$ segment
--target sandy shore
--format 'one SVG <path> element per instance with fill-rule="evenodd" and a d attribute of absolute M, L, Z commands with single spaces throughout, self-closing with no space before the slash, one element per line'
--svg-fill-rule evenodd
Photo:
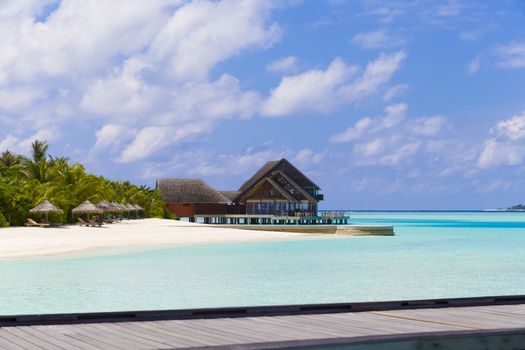
<path fill-rule="evenodd" d="M 214 228 L 199 224 L 159 219 L 146 219 L 142 220 L 130 220 L 112 224 L 107 224 L 100 228 L 96 227 L 82 227 L 74 225 L 70 225 L 58 228 L 35 228 L 17 227 L 0 229 L 0 259 L 7 259 L 70 254 L 85 252 L 95 253 L 115 250 L 153 247 L 233 242 L 248 242 L 287 239 L 303 235 L 296 233 L 249 231 L 230 228 Z"/>

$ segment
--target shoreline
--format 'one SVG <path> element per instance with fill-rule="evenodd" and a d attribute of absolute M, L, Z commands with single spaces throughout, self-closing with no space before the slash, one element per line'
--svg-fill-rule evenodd
<path fill-rule="evenodd" d="M 72 225 L 44 228 L 13 227 L 0 229 L 0 261 L 24 260 L 34 258 L 46 258 L 109 255 L 176 247 L 207 244 L 264 242 L 265 241 L 289 240 L 296 238 L 317 237 L 321 238 L 326 235 L 315 235 L 304 233 L 261 231 L 231 228 L 219 228 L 201 224 L 162 219 L 141 219 L 137 220 L 128 220 L 100 227 L 87 227 Z"/>

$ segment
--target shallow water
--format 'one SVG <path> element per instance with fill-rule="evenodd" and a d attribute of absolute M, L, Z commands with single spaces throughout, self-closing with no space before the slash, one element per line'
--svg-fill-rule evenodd
<path fill-rule="evenodd" d="M 94 257 L 70 257 L 0 262 L 0 314 L 48 313 L 208 307 L 305 303 L 318 303 L 520 294 L 525 294 L 525 213 L 377 213 L 350 213 L 354 224 L 395 225 L 395 237 L 330 237 L 318 239 L 300 238 L 284 241 L 241 244 L 220 244 L 191 246 Z"/>

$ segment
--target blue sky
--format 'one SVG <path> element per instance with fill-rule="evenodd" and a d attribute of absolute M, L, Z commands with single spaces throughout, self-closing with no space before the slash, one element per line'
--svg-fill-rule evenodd
<path fill-rule="evenodd" d="M 0 8 L 0 151 L 7 149 L 26 154 L 33 139 L 47 139 L 52 155 L 68 155 L 72 160 L 84 163 L 89 171 L 114 179 L 125 179 L 154 186 L 156 177 L 199 177 L 218 189 L 235 189 L 267 160 L 288 158 L 320 185 L 326 197 L 323 208 L 380 209 L 470 209 L 503 207 L 525 201 L 525 1 L 468 1 L 294 0 L 282 1 L 228 0 L 216 1 L 152 0 L 147 2 L 123 0 L 2 0 Z"/>

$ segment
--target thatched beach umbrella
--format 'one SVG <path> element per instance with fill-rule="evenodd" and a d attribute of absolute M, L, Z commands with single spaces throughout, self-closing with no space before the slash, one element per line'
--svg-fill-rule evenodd
<path fill-rule="evenodd" d="M 47 199 L 35 207 L 28 211 L 31 213 L 45 213 L 45 221 L 48 222 L 48 213 L 52 212 L 63 213 L 63 210 L 57 207 L 48 200 Z"/>
<path fill-rule="evenodd" d="M 135 213 L 134 214 L 134 218 L 137 218 L 137 210 L 133 205 L 128 203 L 128 204 L 124 205 L 127 207 L 128 211 L 130 214 L 131 217 L 131 212 Z"/>
<path fill-rule="evenodd" d="M 112 202 L 110 203 L 109 204 L 109 205 L 112 211 L 116 213 L 120 211 L 120 209 L 117 203 L 116 202 Z"/>
<path fill-rule="evenodd" d="M 72 213 L 76 214 L 85 213 L 89 216 L 89 214 L 99 214 L 103 213 L 103 210 L 95 205 L 88 200 L 87 200 L 72 210 Z"/>
<path fill-rule="evenodd" d="M 111 204 L 104 200 L 100 200 L 96 205 L 97 207 L 101 209 L 105 212 L 109 212 L 112 211 Z"/>

